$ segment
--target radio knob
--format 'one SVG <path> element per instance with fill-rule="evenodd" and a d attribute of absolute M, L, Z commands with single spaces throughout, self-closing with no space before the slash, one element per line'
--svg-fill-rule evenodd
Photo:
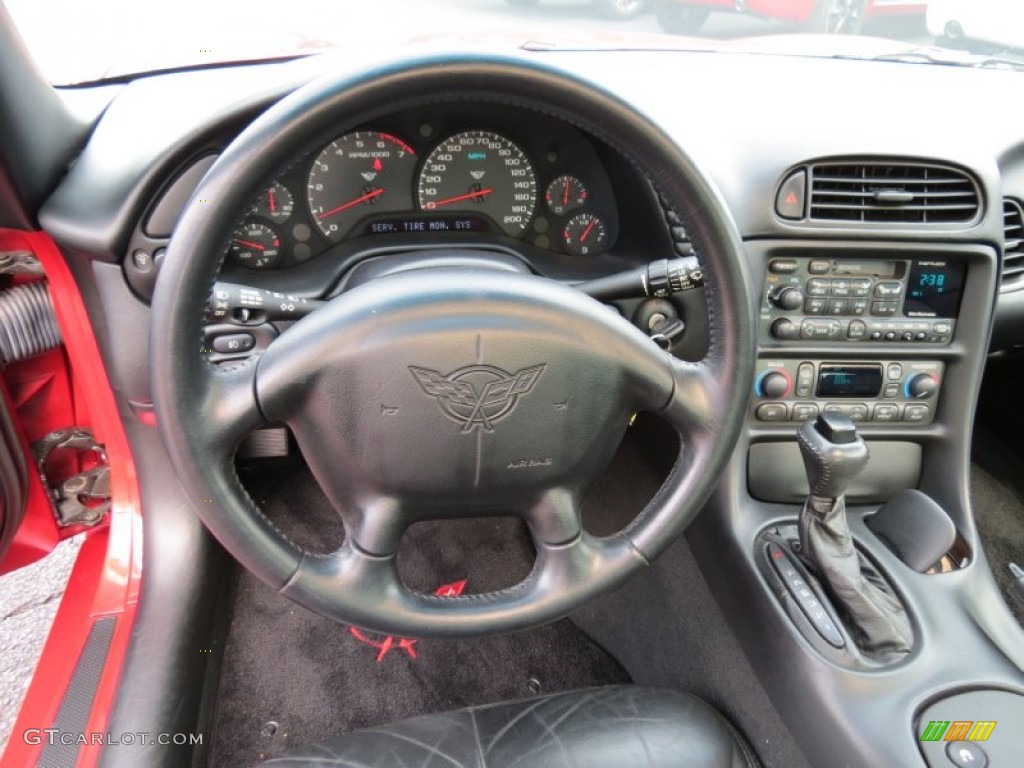
<path fill-rule="evenodd" d="M 760 377 L 757 388 L 758 396 L 768 399 L 778 399 L 786 397 L 792 389 L 792 380 L 786 373 L 780 370 L 774 370 L 763 373 Z"/>
<path fill-rule="evenodd" d="M 786 318 L 779 318 L 773 322 L 770 328 L 771 335 L 775 338 L 781 340 L 791 340 L 798 339 L 800 335 L 800 326 L 791 320 Z"/>
<path fill-rule="evenodd" d="M 937 378 L 930 374 L 917 374 L 909 377 L 905 385 L 905 392 L 907 399 L 928 399 L 934 396 L 938 389 L 939 385 Z"/>
<path fill-rule="evenodd" d="M 803 308 L 804 297 L 799 288 L 788 286 L 779 289 L 772 294 L 770 300 L 777 308 L 789 311 L 797 310 Z"/>

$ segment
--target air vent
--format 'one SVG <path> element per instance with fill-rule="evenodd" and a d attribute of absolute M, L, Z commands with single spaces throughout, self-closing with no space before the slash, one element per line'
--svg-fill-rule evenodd
<path fill-rule="evenodd" d="M 850 162 L 832 162 L 812 165 L 810 171 L 811 180 L 810 219 L 822 221 L 854 222 L 868 224 L 915 224 L 938 225 L 964 224 L 974 221 L 980 214 L 979 192 L 976 185 L 968 175 L 954 168 L 923 164 L 897 164 Z"/>
<path fill-rule="evenodd" d="M 1015 290 L 1024 287 L 1024 209 L 1021 202 L 1007 197 L 1004 201 L 1004 235 L 1002 281 L 1002 289 L 1007 290 Z"/>

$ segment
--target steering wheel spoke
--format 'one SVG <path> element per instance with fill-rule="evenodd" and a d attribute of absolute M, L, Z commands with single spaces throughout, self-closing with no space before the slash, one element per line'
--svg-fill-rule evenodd
<path fill-rule="evenodd" d="M 671 367 L 674 386 L 669 400 L 658 413 L 684 434 L 691 434 L 695 432 L 714 432 L 722 420 L 727 401 L 718 372 L 706 362 L 692 363 L 673 358 Z"/>
<path fill-rule="evenodd" d="M 197 413 L 202 413 L 207 433 L 213 443 L 212 449 L 232 455 L 239 441 L 255 428 L 265 423 L 255 395 L 255 365 L 247 363 L 230 369 L 213 369 L 209 371 L 196 403 Z"/>
<path fill-rule="evenodd" d="M 563 545 L 580 537 L 582 530 L 581 513 L 577 497 L 573 492 L 565 488 L 556 488 L 546 492 L 537 503 L 522 514 L 528 525 L 535 543 L 538 547 Z"/>

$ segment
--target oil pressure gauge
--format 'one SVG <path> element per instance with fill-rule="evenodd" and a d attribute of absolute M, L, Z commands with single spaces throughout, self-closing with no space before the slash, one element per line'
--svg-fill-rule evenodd
<path fill-rule="evenodd" d="M 572 217 L 565 225 L 562 235 L 563 246 L 568 253 L 575 255 L 595 255 L 604 251 L 608 244 L 608 233 L 605 223 L 596 215 L 584 212 Z"/>

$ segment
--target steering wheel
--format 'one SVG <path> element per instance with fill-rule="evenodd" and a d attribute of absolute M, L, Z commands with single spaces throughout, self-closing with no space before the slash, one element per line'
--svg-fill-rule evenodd
<path fill-rule="evenodd" d="M 422 637 L 456 637 L 513 631 L 560 618 L 648 564 L 678 537 L 707 500 L 732 452 L 742 424 L 753 372 L 753 322 L 741 241 L 719 194 L 671 139 L 629 105 L 589 83 L 545 66 L 510 59 L 466 57 L 406 63 L 352 77 L 329 76 L 299 89 L 272 107 L 240 134 L 209 171 L 177 225 L 154 298 L 151 347 L 157 421 L 175 470 L 207 528 L 240 563 L 281 594 L 327 617 L 371 630 Z M 213 367 L 201 352 L 205 306 L 234 226 L 270 174 L 342 132 L 398 108 L 453 100 L 510 105 L 560 118 L 605 141 L 646 174 L 682 218 L 704 263 L 711 339 L 705 359 L 689 364 L 669 355 L 620 315 L 570 287 L 541 277 L 483 270 L 428 269 L 382 277 L 343 293 L 285 331 L 259 357 L 233 367 Z M 502 591 L 441 598 L 411 591 L 399 580 L 395 556 L 404 530 L 417 520 L 515 513 L 526 521 L 537 553 L 530 576 Z M 345 527 L 345 543 L 330 555 L 309 553 L 288 539 L 247 495 L 235 472 L 234 453 L 245 434 L 265 423 L 286 424 Z M 594 537 L 581 525 L 581 495 L 612 458 L 633 414 L 656 413 L 676 429 L 682 446 L 676 462 L 656 496 L 626 528 L 613 536 Z"/>

